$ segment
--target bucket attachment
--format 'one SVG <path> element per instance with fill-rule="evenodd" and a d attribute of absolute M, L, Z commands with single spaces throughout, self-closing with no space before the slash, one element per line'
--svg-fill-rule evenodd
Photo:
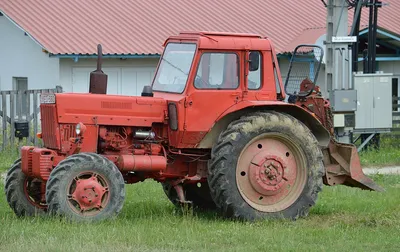
<path fill-rule="evenodd" d="M 89 93 L 98 94 L 106 94 L 107 90 L 107 75 L 101 70 L 102 62 L 102 46 L 99 44 L 97 48 L 98 50 L 97 55 L 98 53 L 97 65 L 97 69 L 94 71 L 90 73 L 90 78 Z"/>
<path fill-rule="evenodd" d="M 330 143 L 328 147 L 324 152 L 324 160 L 326 173 L 324 179 L 324 184 L 332 186 L 341 184 L 352 187 L 357 187 L 365 190 L 380 191 L 380 192 L 385 191 L 383 188 L 378 185 L 371 179 L 366 176 L 363 172 L 357 150 L 355 146 L 351 144 L 338 143 L 331 139 Z"/>

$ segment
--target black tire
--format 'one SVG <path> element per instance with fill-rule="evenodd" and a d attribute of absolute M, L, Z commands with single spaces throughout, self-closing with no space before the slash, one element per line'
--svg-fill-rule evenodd
<path fill-rule="evenodd" d="M 33 216 L 41 216 L 46 214 L 47 205 L 43 203 L 40 203 L 41 198 L 40 191 L 40 184 L 43 183 L 42 181 L 35 179 L 28 178 L 21 170 L 21 159 L 17 159 L 13 164 L 7 173 L 5 181 L 5 192 L 7 201 L 9 205 L 14 212 L 18 217 Z M 24 192 L 26 188 L 28 195 Z"/>
<path fill-rule="evenodd" d="M 183 189 L 185 194 L 186 200 L 192 202 L 192 206 L 194 209 L 205 210 L 213 210 L 217 208 L 214 202 L 211 197 L 209 187 L 207 182 L 201 184 L 201 187 L 198 187 L 197 184 L 187 184 L 183 185 Z M 167 182 L 163 182 L 162 185 L 164 192 L 168 198 L 176 207 L 180 207 L 181 205 L 178 198 L 176 191 L 171 185 L 171 184 Z"/>
<path fill-rule="evenodd" d="M 116 217 L 122 209 L 125 197 L 125 185 L 123 177 L 121 173 L 115 165 L 115 164 L 106 158 L 94 153 L 80 153 L 68 157 L 57 165 L 57 167 L 51 172 L 46 189 L 46 200 L 48 203 L 49 212 L 52 214 L 66 217 L 66 219 L 73 221 L 85 221 L 83 222 L 99 221 Z M 96 174 L 97 184 L 103 183 L 104 188 L 107 188 L 107 192 L 104 192 L 99 198 L 107 199 L 105 205 L 96 210 L 91 206 L 90 208 L 95 212 L 79 212 L 80 203 L 72 199 L 68 198 L 68 194 L 72 194 L 77 187 L 73 188 L 73 183 L 78 183 L 75 179 L 81 176 L 87 176 L 84 174 Z M 97 193 L 93 188 L 92 194 L 98 197 Z M 81 180 L 87 181 L 94 176 Z"/>
<path fill-rule="evenodd" d="M 215 202 L 219 210 L 225 217 L 246 220 L 255 220 L 267 218 L 276 218 L 295 219 L 308 215 L 309 210 L 316 202 L 318 193 L 322 190 L 324 169 L 322 152 L 315 137 L 305 125 L 290 115 L 274 112 L 256 112 L 242 118 L 231 123 L 225 131 L 220 134 L 218 141 L 212 149 L 211 159 L 209 163 L 209 172 L 208 179 L 211 195 Z M 259 137 L 265 135 L 266 137 L 277 135 L 294 146 L 293 148 L 299 156 L 300 163 L 296 161 L 297 174 L 303 173 L 303 184 L 302 190 L 282 189 L 277 190 L 282 190 L 293 191 L 290 205 L 277 211 L 261 211 L 256 207 L 250 205 L 243 195 L 243 191 L 239 191 L 237 177 L 242 176 L 248 176 L 244 173 L 236 173 L 237 165 L 242 151 Z M 260 200 L 268 199 L 269 196 L 263 195 Z M 297 168 L 299 164 L 303 164 L 303 168 Z M 265 165 L 259 165 L 260 169 L 264 169 Z M 276 204 L 281 204 L 278 200 Z M 254 164 L 250 163 L 249 167 Z"/>

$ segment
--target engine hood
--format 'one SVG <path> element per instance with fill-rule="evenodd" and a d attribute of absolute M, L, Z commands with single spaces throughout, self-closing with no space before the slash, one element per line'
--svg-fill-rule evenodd
<path fill-rule="evenodd" d="M 167 109 L 167 102 L 164 98 L 156 97 L 123 96 L 115 95 L 93 94 L 66 93 L 56 94 L 56 104 L 58 123 L 76 123 L 81 122 L 85 124 L 118 125 L 146 127 L 150 127 L 154 123 L 159 123 L 164 122 Z"/>

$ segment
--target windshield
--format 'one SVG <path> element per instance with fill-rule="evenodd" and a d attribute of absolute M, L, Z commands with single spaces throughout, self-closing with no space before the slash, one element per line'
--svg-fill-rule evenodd
<path fill-rule="evenodd" d="M 168 43 L 165 50 L 162 58 L 155 78 L 153 84 L 153 90 L 158 91 L 180 93 L 184 91 L 193 59 L 196 48 L 196 44 L 192 44 L 186 43 L 182 44 L 178 43 Z"/>

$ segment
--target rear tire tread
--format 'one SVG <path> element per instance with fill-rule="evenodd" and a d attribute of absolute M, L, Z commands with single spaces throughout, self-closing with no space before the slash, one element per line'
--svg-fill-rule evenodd
<path fill-rule="evenodd" d="M 290 125 L 289 127 L 294 128 L 297 133 L 310 147 L 310 151 L 314 153 L 313 167 L 310 167 L 308 182 L 311 189 L 304 194 L 302 198 L 303 202 L 305 203 L 303 207 L 297 209 L 297 213 L 289 217 L 295 219 L 308 215 L 309 208 L 315 204 L 318 194 L 322 189 L 322 177 L 324 173 L 323 161 L 323 156 L 316 139 L 309 129 L 302 123 L 291 116 L 286 114 L 270 111 L 268 112 L 257 112 L 250 114 L 230 123 L 225 131 L 220 134 L 218 141 L 212 150 L 211 159 L 209 163 L 209 177 L 208 177 L 211 194 L 216 204 L 218 210 L 226 217 L 252 220 L 266 217 L 265 214 L 254 209 L 253 213 L 249 215 L 249 211 L 244 210 L 248 203 L 242 204 L 240 200 L 233 196 L 226 185 L 228 182 L 225 174 L 233 171 L 229 171 L 237 166 L 232 167 L 232 155 L 235 146 L 241 139 L 241 134 L 260 130 L 263 126 L 263 120 L 269 123 Z M 275 214 L 270 216 L 277 217 Z"/>

